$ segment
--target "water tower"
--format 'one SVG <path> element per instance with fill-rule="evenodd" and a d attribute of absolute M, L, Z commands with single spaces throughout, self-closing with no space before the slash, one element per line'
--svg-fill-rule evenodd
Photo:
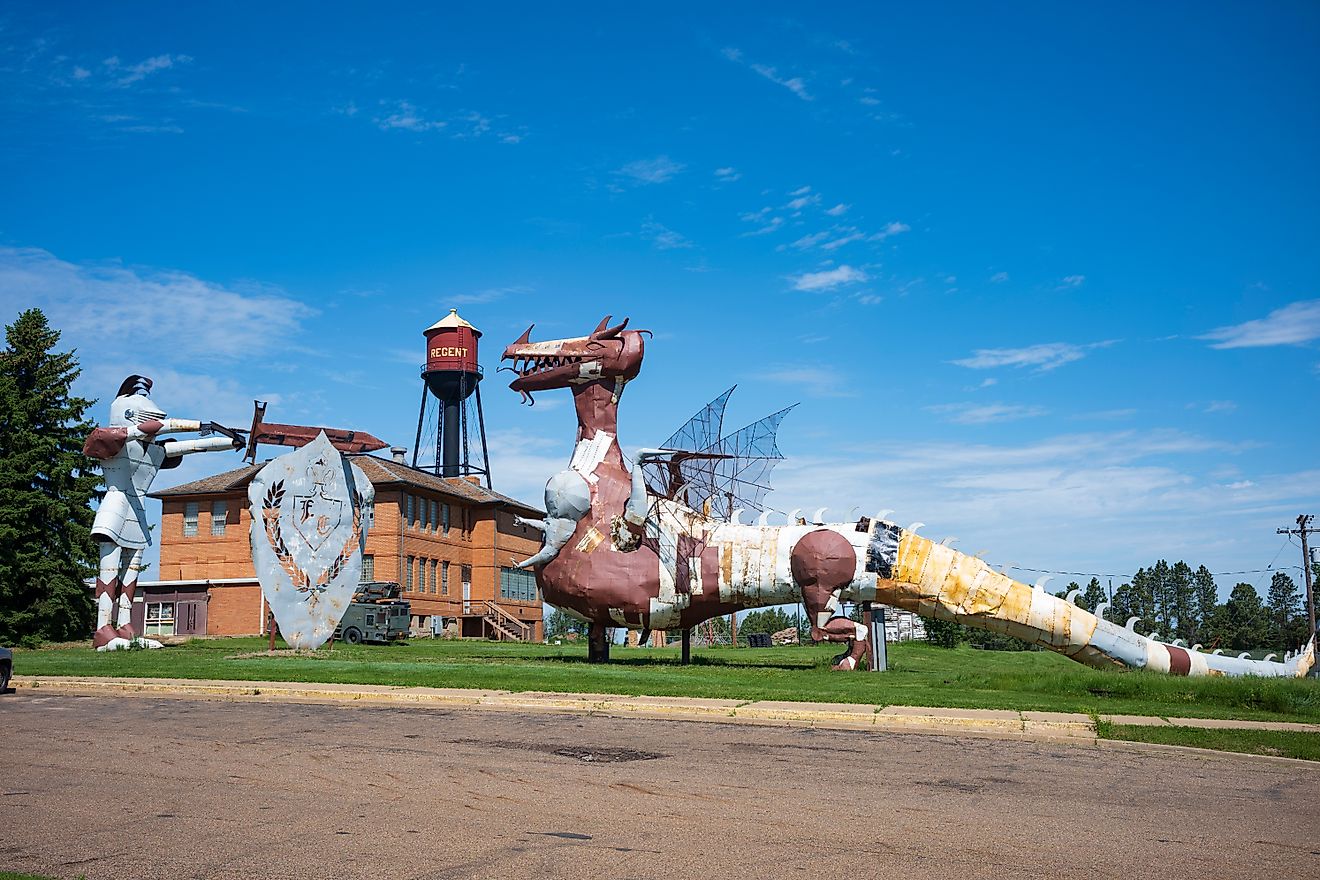
<path fill-rule="evenodd" d="M 483 375 L 478 358 L 478 341 L 482 333 L 459 316 L 455 308 L 449 314 L 424 331 L 426 342 L 426 361 L 421 373 L 424 382 L 417 433 L 412 462 L 413 466 L 447 477 L 483 476 L 489 489 L 490 477 L 485 430 L 479 385 Z M 470 455 L 469 430 L 473 400 L 480 447 L 479 464 Z M 425 436 L 429 447 L 432 428 L 434 432 L 434 457 L 428 466 L 422 445 Z"/>

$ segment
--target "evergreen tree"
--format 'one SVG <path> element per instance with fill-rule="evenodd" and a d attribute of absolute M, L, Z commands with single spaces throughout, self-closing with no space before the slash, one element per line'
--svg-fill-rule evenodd
<path fill-rule="evenodd" d="M 1192 643 L 1199 642 L 1208 645 L 1213 640 L 1212 625 L 1218 604 L 1217 587 L 1212 574 L 1203 564 L 1193 575 L 1193 591 L 1195 600 L 1196 625 L 1191 637 Z"/>
<path fill-rule="evenodd" d="M 1094 613 L 1098 606 L 1106 601 L 1106 596 L 1104 590 L 1097 578 L 1093 577 L 1087 585 L 1084 592 L 1079 598 L 1078 604 L 1090 611 Z"/>
<path fill-rule="evenodd" d="M 970 636 L 970 632 L 968 628 L 956 622 L 937 618 L 928 618 L 924 620 L 928 643 L 943 648 L 955 648 L 961 643 L 967 641 Z"/>
<path fill-rule="evenodd" d="M 1269 636 L 1269 615 L 1256 590 L 1251 584 L 1239 583 L 1234 588 L 1227 603 L 1216 612 L 1215 626 L 1222 640 L 1220 647 L 1239 651 L 1267 647 Z"/>
<path fill-rule="evenodd" d="M 1107 619 L 1122 625 L 1134 614 L 1138 614 L 1135 610 L 1134 591 L 1131 584 L 1124 583 L 1115 590 L 1111 602 L 1111 606 L 1106 615 Z"/>
<path fill-rule="evenodd" d="M 84 441 L 94 426 L 84 418 L 93 401 L 71 396 L 71 385 L 81 372 L 73 352 L 54 352 L 60 337 L 40 310 L 28 309 L 6 328 L 7 348 L 0 352 L 0 644 L 36 645 L 42 641 L 85 638 L 91 631 L 94 607 L 92 594 L 84 581 L 94 573 L 97 554 L 90 533 L 94 515 L 89 503 L 98 496 L 100 483 L 94 462 L 81 454 Z"/>
<path fill-rule="evenodd" d="M 572 616 L 557 608 L 553 608 L 550 614 L 545 620 L 544 629 L 546 640 L 566 637 L 571 633 L 577 636 L 585 636 L 588 631 L 588 624 L 578 618 Z"/>
<path fill-rule="evenodd" d="M 1143 617 L 1161 637 L 1170 641 L 1175 638 L 1176 618 L 1174 591 L 1170 567 L 1166 561 L 1161 559 L 1148 571 L 1150 602 L 1150 614 Z"/>
<path fill-rule="evenodd" d="M 1173 627 L 1168 632 L 1168 638 L 1183 638 L 1189 644 L 1195 635 L 1197 622 L 1194 577 L 1192 569 L 1184 561 L 1180 561 L 1170 568 L 1169 581 L 1173 615 L 1175 622 Z"/>
<path fill-rule="evenodd" d="M 1307 637 L 1308 625 L 1301 614 L 1303 604 L 1299 588 L 1286 572 L 1276 572 L 1272 578 L 1267 597 L 1269 623 L 1267 645 L 1280 650 L 1291 650 L 1300 647 Z"/>
<path fill-rule="evenodd" d="M 795 627 L 796 623 L 795 615 L 791 615 L 781 608 L 775 607 L 750 612 L 738 622 L 739 642 L 745 644 L 749 633 L 763 633 L 770 634 Z"/>

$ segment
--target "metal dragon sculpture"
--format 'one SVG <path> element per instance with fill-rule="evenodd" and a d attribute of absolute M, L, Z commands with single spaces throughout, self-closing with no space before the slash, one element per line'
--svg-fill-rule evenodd
<path fill-rule="evenodd" d="M 695 417 L 663 448 L 640 450 L 629 469 L 617 439 L 617 411 L 625 385 L 641 372 L 646 331 L 628 330 L 626 321 L 611 327 L 608 315 L 589 336 L 532 343 L 530 328 L 502 354 L 517 376 L 508 386 L 530 402 L 532 392 L 567 388 L 572 390 L 578 422 L 577 441 L 569 466 L 548 480 L 544 522 L 522 521 L 545 532 L 542 550 L 518 566 L 533 569 L 546 601 L 591 623 L 589 657 L 597 662 L 608 658 L 607 626 L 672 631 L 750 607 L 802 602 L 809 616 L 812 639 L 846 644 L 833 668 L 855 669 L 867 651 L 867 628 L 841 615 L 842 603 L 872 601 L 1022 639 L 1094 667 L 1132 667 L 1179 675 L 1305 676 L 1315 661 L 1315 642 L 1283 662 L 1204 652 L 1136 633 L 1136 618 L 1120 626 L 1071 602 L 1010 578 L 982 561 L 877 517 L 845 523 L 808 522 L 792 514 L 788 525 L 770 526 L 763 511 L 756 525 L 739 523 L 740 509 L 759 509 L 765 471 L 780 457 L 772 439 L 784 410 L 728 438 L 717 437 L 727 392 Z"/>

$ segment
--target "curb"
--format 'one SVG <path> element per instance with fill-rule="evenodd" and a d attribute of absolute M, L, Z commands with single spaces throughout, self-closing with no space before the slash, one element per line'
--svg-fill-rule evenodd
<path fill-rule="evenodd" d="M 525 692 L 363 685 L 47 676 L 16 676 L 11 685 L 19 691 L 98 696 L 110 695 L 242 701 L 383 705 L 589 715 L 849 730 L 870 730 L 883 733 L 917 733 L 1092 744 L 1098 740 L 1090 718 L 1079 714 L 845 704 L 807 703 L 540 692 Z"/>

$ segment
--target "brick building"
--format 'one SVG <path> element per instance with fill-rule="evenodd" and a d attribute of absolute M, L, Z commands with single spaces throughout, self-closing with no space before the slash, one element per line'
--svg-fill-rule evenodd
<path fill-rule="evenodd" d="M 367 536 L 363 562 L 363 580 L 397 581 L 411 605 L 413 630 L 429 632 L 439 624 L 456 624 L 463 637 L 543 639 L 542 603 L 532 574 L 512 568 L 512 561 L 533 555 L 541 546 L 540 532 L 514 523 L 515 515 L 541 519 L 543 511 L 485 488 L 468 478 L 445 478 L 373 455 L 350 455 L 375 486 L 375 520 Z M 247 504 L 247 486 L 262 465 L 258 463 L 150 494 L 163 502 L 158 579 L 140 581 L 133 610 L 133 621 L 143 635 L 238 635 L 265 633 L 267 611 L 254 570 L 249 542 L 251 519 Z"/>

